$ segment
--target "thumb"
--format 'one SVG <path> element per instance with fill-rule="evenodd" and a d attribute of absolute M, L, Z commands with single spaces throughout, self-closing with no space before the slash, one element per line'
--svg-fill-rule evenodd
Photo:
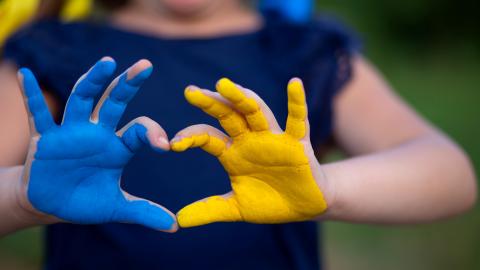
<path fill-rule="evenodd" d="M 147 117 L 142 116 L 135 119 L 130 122 L 120 130 L 116 134 L 121 138 L 123 142 L 132 152 L 136 152 L 144 145 L 149 145 L 155 150 L 161 152 L 169 150 L 169 144 L 166 132 L 164 130 L 160 125 L 153 120 Z"/>
<path fill-rule="evenodd" d="M 142 225 L 153 229 L 168 232 L 173 232 L 177 231 L 178 227 L 174 214 L 162 206 L 147 200 L 135 197 L 129 194 L 125 193 L 127 199 L 117 211 L 115 217 L 116 221 L 120 222 L 136 224 Z"/>
<path fill-rule="evenodd" d="M 181 227 L 191 227 L 203 225 L 215 222 L 227 222 L 242 221 L 243 219 L 241 215 L 236 201 L 231 193 L 221 196 L 212 196 L 188 205 L 180 210 L 177 214 L 178 222 Z"/>

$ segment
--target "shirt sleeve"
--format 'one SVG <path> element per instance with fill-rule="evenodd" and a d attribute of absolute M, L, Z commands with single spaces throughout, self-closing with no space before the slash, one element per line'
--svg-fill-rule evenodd
<path fill-rule="evenodd" d="M 333 127 L 333 107 L 335 95 L 341 90 L 352 77 L 352 58 L 360 49 L 360 42 L 354 33 L 333 17 L 322 16 L 303 23 L 293 23 L 286 20 L 274 13 L 266 13 L 266 25 L 263 36 L 264 56 L 268 58 L 272 69 L 286 83 L 291 77 L 300 77 L 304 83 L 309 112 L 310 129 L 312 144 L 317 145 L 324 143 L 331 135 Z"/>
<path fill-rule="evenodd" d="M 354 32 L 333 18 L 322 17 L 313 22 L 309 27 L 309 33 L 306 38 L 310 40 L 310 48 L 307 55 L 304 59 L 302 73 L 308 93 L 309 112 L 311 124 L 311 133 L 312 141 L 324 142 L 330 137 L 333 129 L 334 109 L 334 103 L 335 97 L 345 86 L 351 79 L 353 75 L 352 65 L 353 57 L 361 51 L 361 42 Z"/>

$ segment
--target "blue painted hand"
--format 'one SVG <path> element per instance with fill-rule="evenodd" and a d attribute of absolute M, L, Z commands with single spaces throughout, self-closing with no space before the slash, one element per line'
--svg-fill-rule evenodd
<path fill-rule="evenodd" d="M 152 69 L 150 62 L 142 59 L 114 80 L 107 89 L 93 111 L 95 97 L 100 93 L 115 71 L 115 62 L 110 58 L 106 57 L 97 62 L 76 84 L 67 103 L 62 124 L 58 126 L 52 119 L 34 75 L 27 69 L 20 69 L 19 77 L 30 113 L 30 122 L 32 138 L 23 176 L 23 188 L 30 203 L 35 210 L 64 221 L 81 224 L 95 224 L 116 222 L 140 224 L 158 230 L 173 232 L 177 230 L 177 224 L 173 214 L 160 205 L 128 194 L 120 188 L 120 180 L 123 168 L 137 151 L 145 144 L 149 145 L 154 149 L 161 151 L 169 149 L 167 137 L 162 128 L 152 120 L 145 117 L 137 118 L 116 132 L 116 127 L 128 103 L 151 73 Z"/>

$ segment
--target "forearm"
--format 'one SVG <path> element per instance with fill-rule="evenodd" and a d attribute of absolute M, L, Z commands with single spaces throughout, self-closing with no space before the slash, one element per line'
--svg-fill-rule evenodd
<path fill-rule="evenodd" d="M 371 154 L 321 166 L 334 192 L 330 208 L 325 215 L 325 219 L 367 223 L 406 224 L 427 222 L 451 216 L 466 211 L 476 200 L 476 190 L 475 177 L 468 159 L 455 145 L 440 135 L 435 134 L 424 136 L 411 140 L 391 149 Z"/>
<path fill-rule="evenodd" d="M 45 223 L 39 215 L 32 210 L 28 210 L 26 198 L 21 198 L 22 186 L 20 182 L 21 180 L 23 170 L 23 166 L 18 166 L 14 167 L 0 168 L 0 237 L 18 230 L 29 227 Z"/>

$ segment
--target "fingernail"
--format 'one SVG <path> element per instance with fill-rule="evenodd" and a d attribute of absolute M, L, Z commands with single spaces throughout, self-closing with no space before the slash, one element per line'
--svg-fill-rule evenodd
<path fill-rule="evenodd" d="M 156 144 L 153 149 L 160 153 L 162 153 L 168 151 L 170 149 L 170 145 L 167 139 L 166 139 L 162 137 L 158 137 L 156 140 L 155 144 Z"/>
<path fill-rule="evenodd" d="M 132 69 L 129 69 L 127 72 L 127 82 L 128 80 L 130 84 L 138 85 L 151 75 L 151 74 L 153 71 L 153 67 L 151 66 L 147 68 L 146 68 L 138 73 L 132 71 Z"/>
<path fill-rule="evenodd" d="M 181 139 L 181 137 L 173 137 L 175 138 L 171 139 L 170 144 L 173 144 L 179 142 Z"/>
<path fill-rule="evenodd" d="M 23 80 L 23 76 L 24 77 L 21 69 L 17 71 L 17 75 L 18 79 Z"/>
<path fill-rule="evenodd" d="M 165 138 L 164 137 L 160 137 L 156 140 L 161 144 L 165 145 L 169 145 L 169 141 Z"/>
<path fill-rule="evenodd" d="M 289 83 L 302 83 L 301 79 L 297 78 L 299 77 L 295 77 L 291 79 Z"/>
<path fill-rule="evenodd" d="M 200 89 L 200 88 L 194 85 L 191 85 L 187 86 L 185 90 L 188 91 L 199 91 Z"/>
<path fill-rule="evenodd" d="M 30 72 L 32 72 L 27 68 L 23 67 L 19 69 L 17 73 L 18 75 L 23 77 L 24 75 Z"/>
<path fill-rule="evenodd" d="M 114 62 L 114 59 L 112 57 L 108 56 L 105 56 L 101 58 L 100 61 L 102 62 L 106 62 L 106 61 L 110 62 Z"/>

